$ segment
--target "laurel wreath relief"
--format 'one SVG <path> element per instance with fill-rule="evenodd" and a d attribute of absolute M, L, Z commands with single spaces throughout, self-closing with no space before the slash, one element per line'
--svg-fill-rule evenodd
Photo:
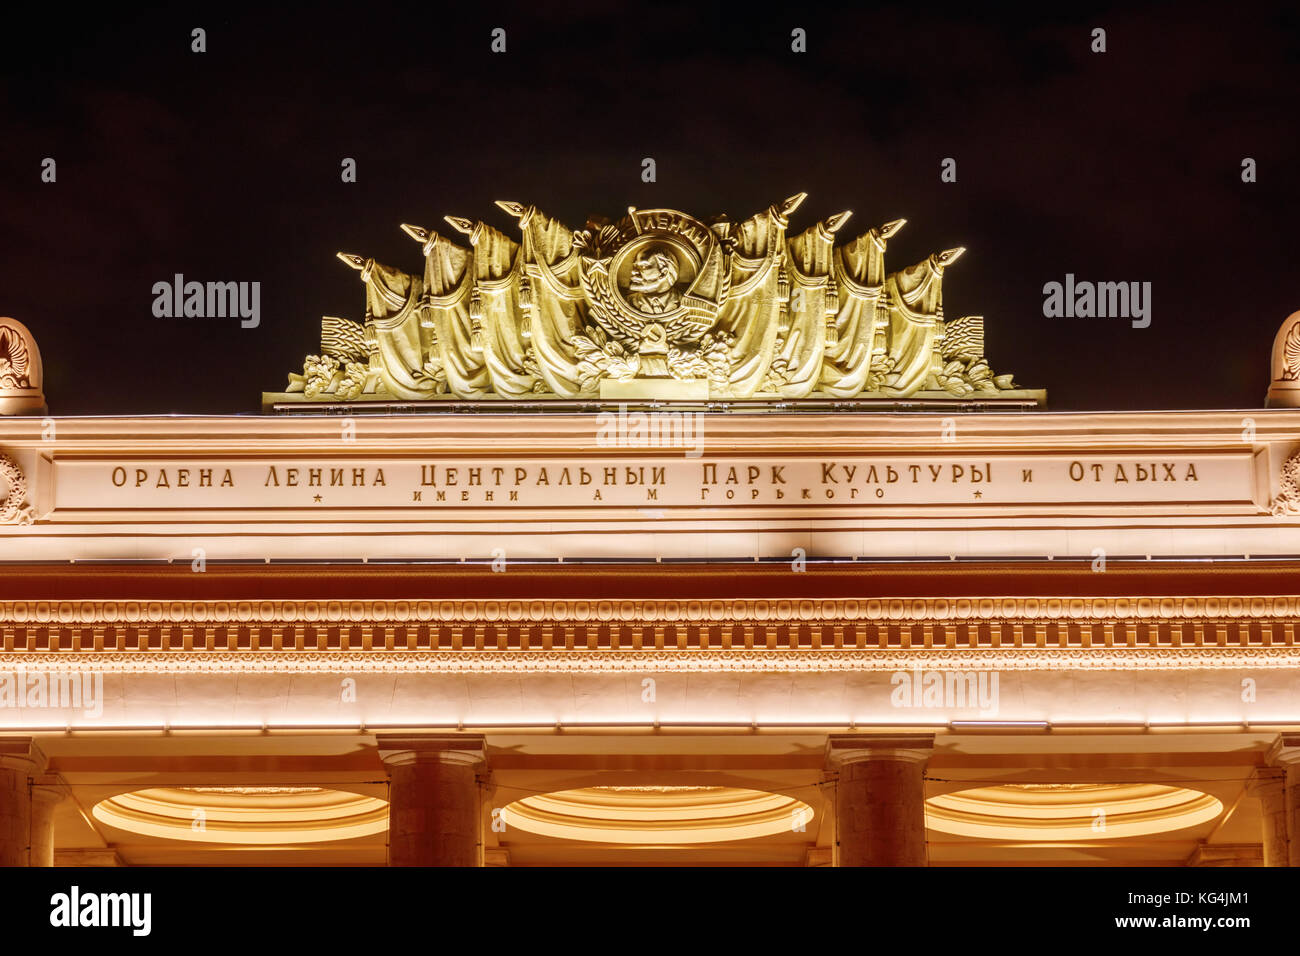
<path fill-rule="evenodd" d="M 14 459 L 0 452 L 0 477 L 8 487 L 8 492 L 0 507 L 0 523 L 31 524 L 34 518 L 33 511 L 27 500 L 27 485 L 25 476 Z"/>
<path fill-rule="evenodd" d="M 1272 515 L 1295 515 L 1300 514 L 1300 452 L 1289 457 L 1282 467 L 1280 482 L 1280 488 L 1281 494 L 1273 501 Z"/>

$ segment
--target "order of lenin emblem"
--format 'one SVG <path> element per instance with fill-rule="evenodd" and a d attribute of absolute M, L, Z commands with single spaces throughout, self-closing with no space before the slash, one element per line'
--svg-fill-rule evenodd
<path fill-rule="evenodd" d="M 598 234 L 579 233 L 581 283 L 592 317 L 607 335 L 621 343 L 627 352 L 640 356 L 639 377 L 671 377 L 667 361 L 668 351 L 690 351 L 713 326 L 728 295 L 730 272 L 730 246 L 704 223 L 674 210 L 633 210 L 619 223 L 603 227 Z"/>

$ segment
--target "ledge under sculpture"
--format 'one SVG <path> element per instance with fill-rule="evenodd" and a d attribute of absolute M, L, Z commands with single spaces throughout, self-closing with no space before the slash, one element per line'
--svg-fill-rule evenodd
<path fill-rule="evenodd" d="M 531 206 L 501 200 L 497 205 L 518 221 L 519 241 L 483 222 L 445 217 L 468 241 L 467 248 L 421 226 L 401 226 L 422 247 L 424 274 L 412 275 L 361 256 L 339 253 L 367 285 L 365 322 L 323 318 L 320 354 L 306 357 L 302 374 L 291 374 L 288 392 L 264 396 L 267 402 L 623 400 L 946 399 L 1015 399 L 1041 405 L 1044 392 L 1017 390 L 1010 375 L 994 375 L 984 356 L 982 316 L 943 320 L 942 274 L 965 250 L 947 249 L 898 272 L 885 272 L 885 246 L 906 220 L 890 221 L 840 246 L 834 241 L 851 213 L 833 215 L 795 235 L 787 235 L 789 217 L 806 197 L 802 192 L 738 224 L 721 217 L 709 225 L 675 210 L 631 210 L 618 222 L 596 222 L 576 232 Z"/>

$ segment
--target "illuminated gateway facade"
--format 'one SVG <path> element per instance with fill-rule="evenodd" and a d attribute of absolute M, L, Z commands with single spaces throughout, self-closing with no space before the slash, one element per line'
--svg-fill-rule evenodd
<path fill-rule="evenodd" d="M 36 341 L 16 319 L 0 319 L 0 731 L 0 865 L 975 865 L 1298 865 L 1300 838 L 1300 312 L 1279 330 L 1266 409 L 1065 415 L 1038 410 L 1045 397 L 989 370 L 980 316 L 944 317 L 939 284 L 959 249 L 894 272 L 883 261 L 896 220 L 840 244 L 846 213 L 788 236 L 796 196 L 738 224 L 652 209 L 573 231 L 531 207 L 502 202 L 518 234 L 452 217 L 467 246 L 413 225 L 425 268 L 410 274 L 349 254 L 367 287 L 364 317 L 323 320 L 321 346 L 259 416 L 80 418 L 47 414 Z"/>

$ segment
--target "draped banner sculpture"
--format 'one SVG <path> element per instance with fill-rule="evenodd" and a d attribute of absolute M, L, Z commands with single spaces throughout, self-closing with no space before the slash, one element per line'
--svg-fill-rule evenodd
<path fill-rule="evenodd" d="M 899 398 L 929 393 L 947 397 L 989 397 L 1015 389 L 1010 375 L 994 375 L 984 357 L 982 316 L 944 320 L 941 291 L 943 273 L 965 250 L 950 248 L 898 272 L 885 272 L 886 243 L 906 222 L 890 221 L 840 246 L 834 242 L 851 213 L 833 215 L 796 235 L 786 235 L 789 218 L 806 196 L 802 192 L 738 224 L 721 217 L 709 225 L 675 210 L 630 210 L 619 222 L 591 222 L 576 232 L 533 207 L 505 201 L 496 204 L 518 222 L 519 241 L 483 222 L 448 216 L 445 221 L 467 238 L 468 248 L 419 225 L 401 226 L 421 246 L 425 261 L 423 276 L 408 274 L 365 257 L 339 253 L 367 285 L 365 322 L 323 318 L 320 354 L 307 357 L 302 374 L 291 374 L 288 391 L 310 401 L 396 400 L 683 399 Z"/>

